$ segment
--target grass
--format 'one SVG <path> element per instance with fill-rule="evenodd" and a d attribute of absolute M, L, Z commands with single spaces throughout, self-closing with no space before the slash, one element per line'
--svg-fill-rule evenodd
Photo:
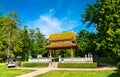
<path fill-rule="evenodd" d="M 6 64 L 4 63 L 0 63 L 0 66 L 4 66 Z"/>
<path fill-rule="evenodd" d="M 111 70 L 103 71 L 72 71 L 58 70 L 53 70 L 55 71 L 50 71 L 46 73 L 36 76 L 34 77 L 115 77 L 120 77 L 120 76 L 118 76 L 118 75 L 117 71 L 109 71 Z"/>
<path fill-rule="evenodd" d="M 14 69 L 7 68 L 5 65 L 5 63 L 3 63 L 1 64 L 0 62 L 0 77 L 13 77 L 23 74 L 30 72 L 34 71 L 32 70 L 26 70 Z"/>
<path fill-rule="evenodd" d="M 59 63 L 58 66 L 60 68 L 96 68 L 97 67 L 97 63 Z"/>

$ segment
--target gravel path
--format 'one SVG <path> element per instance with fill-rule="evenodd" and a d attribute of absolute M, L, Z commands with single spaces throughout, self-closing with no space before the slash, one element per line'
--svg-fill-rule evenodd
<path fill-rule="evenodd" d="M 45 73 L 53 69 L 48 67 L 47 68 L 37 68 L 36 71 L 34 71 L 26 74 L 23 74 L 24 75 L 16 76 L 16 77 L 33 77 L 37 75 Z M 26 69 L 26 68 L 19 68 L 19 69 Z M 33 70 L 36 68 L 32 69 Z M 27 69 L 28 69 L 28 68 Z M 31 68 L 30 68 L 31 69 Z"/>

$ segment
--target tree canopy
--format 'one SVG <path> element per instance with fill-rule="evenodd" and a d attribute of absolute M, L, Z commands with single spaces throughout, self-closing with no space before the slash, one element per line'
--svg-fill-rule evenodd
<path fill-rule="evenodd" d="M 37 57 L 38 54 L 46 55 L 46 54 L 45 50 L 43 46 L 46 45 L 46 40 L 44 36 L 40 31 L 38 28 L 35 30 L 31 29 L 30 31 L 27 27 L 28 26 L 24 26 L 24 28 L 22 29 L 19 28 L 20 21 L 18 17 L 17 12 L 14 11 L 7 14 L 8 15 L 2 16 L 0 18 L 0 61 L 2 61 L 7 58 L 16 58 L 17 56 L 21 56 L 23 60 L 27 60 L 30 54 L 31 55 L 34 57 Z"/>
<path fill-rule="evenodd" d="M 86 22 L 90 23 L 88 25 L 88 27 L 93 26 L 96 28 L 97 32 L 96 31 L 97 40 L 95 42 L 97 46 L 96 50 L 100 52 L 104 52 L 106 55 L 116 57 L 120 57 L 120 9 L 119 11 L 120 7 L 120 0 L 96 0 L 96 3 L 94 4 L 88 4 L 86 10 L 85 8 L 85 13 L 82 15 L 84 24 Z"/>

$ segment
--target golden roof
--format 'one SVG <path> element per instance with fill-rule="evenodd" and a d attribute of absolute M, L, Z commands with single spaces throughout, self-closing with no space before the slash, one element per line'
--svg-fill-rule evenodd
<path fill-rule="evenodd" d="M 76 49 L 77 45 L 73 43 L 72 44 L 68 44 L 60 45 L 49 45 L 44 48 L 51 49 L 65 49 L 63 48 L 68 49 L 72 47 L 75 47 Z"/>
<path fill-rule="evenodd" d="M 46 46 L 45 47 L 45 48 L 50 49 L 65 49 L 63 48 L 67 49 L 68 47 L 68 49 L 72 47 L 76 48 L 78 46 L 74 43 L 66 43 L 62 42 L 58 44 L 53 44 Z"/>
<path fill-rule="evenodd" d="M 74 42 L 76 42 L 76 33 L 74 32 L 65 32 L 63 33 L 55 34 L 51 34 L 48 39 L 48 42 L 55 41 L 59 41 L 62 40 L 60 41 L 65 40 L 70 40 Z"/>

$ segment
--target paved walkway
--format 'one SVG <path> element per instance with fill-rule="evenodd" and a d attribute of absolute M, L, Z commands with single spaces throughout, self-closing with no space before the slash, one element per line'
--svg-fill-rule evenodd
<path fill-rule="evenodd" d="M 55 63 L 52 64 L 48 66 L 50 67 L 44 68 L 19 68 L 21 67 L 15 69 L 30 69 L 35 70 L 35 71 L 25 74 L 18 76 L 15 77 L 33 77 L 37 75 L 45 73 L 52 70 L 78 70 L 82 71 L 80 70 L 85 71 L 92 71 L 105 70 L 116 70 L 118 68 L 112 67 L 108 67 L 94 68 L 57 68 L 57 64 Z"/>
<path fill-rule="evenodd" d="M 24 75 L 16 76 L 16 77 L 33 77 L 40 74 L 42 74 L 47 72 L 53 69 L 48 67 L 47 68 L 37 68 L 36 71 L 34 71 L 26 74 L 23 74 Z M 19 69 L 26 69 L 26 68 L 19 68 Z M 28 69 L 28 68 L 27 69 Z"/>

